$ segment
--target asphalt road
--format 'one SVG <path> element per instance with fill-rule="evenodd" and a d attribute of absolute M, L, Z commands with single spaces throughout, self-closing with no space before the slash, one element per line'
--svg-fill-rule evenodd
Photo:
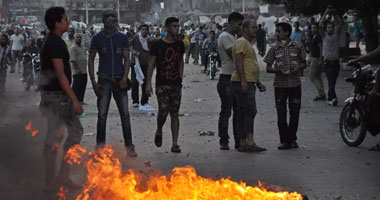
<path fill-rule="evenodd" d="M 152 170 L 158 170 L 167 175 L 174 167 L 190 165 L 194 167 L 200 176 L 212 178 L 231 177 L 232 180 L 245 182 L 249 185 L 258 185 L 258 180 L 275 190 L 295 191 L 306 195 L 311 199 L 328 200 L 332 199 L 351 200 L 363 200 L 380 199 L 380 153 L 367 150 L 379 142 L 380 138 L 368 134 L 363 144 L 356 148 L 350 148 L 342 140 L 339 131 L 339 116 L 344 104 L 344 99 L 350 96 L 353 88 L 350 84 L 343 82 L 343 78 L 349 75 L 351 71 L 341 71 L 337 85 L 338 107 L 329 107 L 326 102 L 315 102 L 311 100 L 317 94 L 308 77 L 302 77 L 302 104 L 298 135 L 300 148 L 284 151 L 276 150 L 279 143 L 273 85 L 273 75 L 261 72 L 261 80 L 267 87 L 267 92 L 256 94 L 258 113 L 255 120 L 255 139 L 258 144 L 267 148 L 265 153 L 240 153 L 233 149 L 233 142 L 229 142 L 231 150 L 227 151 L 219 150 L 217 127 L 220 103 L 216 88 L 217 80 L 209 80 L 201 71 L 201 67 L 190 64 L 185 66 L 185 72 L 182 102 L 180 113 L 187 115 L 180 117 L 180 133 L 179 142 L 183 153 L 176 154 L 170 153 L 171 139 L 169 118 L 164 128 L 163 147 L 156 148 L 153 142 L 156 125 L 156 117 L 149 116 L 148 112 L 139 110 L 130 106 L 133 140 L 138 154 L 138 158 L 127 158 L 123 147 L 120 118 L 114 101 L 111 102 L 107 126 L 107 143 L 112 145 L 122 162 L 125 169 L 130 168 L 142 171 L 147 170 L 143 162 L 150 161 Z M 32 91 L 24 93 L 20 80 L 20 74 L 9 74 L 8 79 L 6 102 L 1 104 L 0 131 L 0 199 L 18 200 L 25 199 L 50 199 L 42 191 L 44 176 L 44 168 L 42 156 L 43 140 L 46 134 L 46 121 L 38 111 L 39 94 Z M 97 117 L 96 100 L 90 84 L 88 82 L 84 109 L 89 117 L 81 119 L 85 133 L 91 136 L 83 136 L 81 144 L 88 149 L 93 149 L 95 144 L 96 124 Z M 75 166 L 70 176 L 78 184 L 85 182 L 85 171 L 82 166 Z M 34 127 L 40 131 L 34 138 L 24 128 L 30 119 Z M 200 136 L 199 131 L 215 131 L 215 136 Z M 152 96 L 149 102 L 153 107 L 157 108 L 156 96 Z M 76 193 L 68 194 L 69 199 L 73 199 Z M 325 85 L 327 89 L 326 75 L 323 75 Z"/>

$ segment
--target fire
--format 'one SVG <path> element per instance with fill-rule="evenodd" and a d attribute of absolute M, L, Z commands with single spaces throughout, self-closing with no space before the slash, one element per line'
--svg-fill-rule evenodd
<path fill-rule="evenodd" d="M 73 159 L 71 163 L 80 163 L 80 158 L 87 156 L 90 158 L 84 163 L 88 172 L 86 181 L 81 192 L 76 198 L 76 200 L 86 200 L 90 199 L 103 200 L 120 200 L 125 199 L 140 200 L 147 200 L 151 199 L 156 200 L 198 199 L 213 200 L 227 199 L 242 200 L 250 199 L 259 200 L 303 200 L 302 196 L 298 193 L 280 192 L 274 192 L 270 191 L 259 183 L 258 187 L 247 186 L 244 182 L 235 182 L 228 178 L 224 178 L 217 180 L 202 177 L 197 174 L 194 168 L 190 166 L 174 168 L 169 176 L 157 174 L 146 175 L 131 169 L 123 171 L 121 163 L 119 159 L 115 157 L 113 149 L 109 146 L 99 150 L 96 153 L 92 152 L 86 152 L 86 150 L 78 145 L 72 148 L 65 157 L 67 161 Z M 65 198 L 63 191 L 61 189 L 61 200 Z"/>
<path fill-rule="evenodd" d="M 26 125 L 25 130 L 29 131 L 31 134 L 31 136 L 35 136 L 39 131 L 39 130 L 32 128 L 32 123 L 30 120 L 29 123 Z"/>

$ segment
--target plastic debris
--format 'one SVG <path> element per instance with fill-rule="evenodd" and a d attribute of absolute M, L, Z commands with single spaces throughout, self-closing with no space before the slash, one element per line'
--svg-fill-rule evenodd
<path fill-rule="evenodd" d="M 210 131 L 204 132 L 206 131 L 200 131 L 198 132 L 200 136 L 214 136 L 214 132 Z"/>

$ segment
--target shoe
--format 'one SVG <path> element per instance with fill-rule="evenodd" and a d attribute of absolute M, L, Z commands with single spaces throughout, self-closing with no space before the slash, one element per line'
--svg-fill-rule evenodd
<path fill-rule="evenodd" d="M 278 150 L 282 150 L 291 149 L 291 144 L 289 143 L 282 143 L 282 144 L 278 146 Z"/>
<path fill-rule="evenodd" d="M 157 147 L 161 147 L 162 145 L 162 135 L 157 135 L 157 132 L 155 135 L 154 142 L 156 146 Z"/>
<path fill-rule="evenodd" d="M 299 146 L 297 142 L 295 141 L 293 141 L 290 146 L 292 147 L 290 148 L 299 148 Z"/>
<path fill-rule="evenodd" d="M 265 151 L 268 149 L 259 146 L 255 144 L 250 146 L 248 147 L 250 147 L 250 151 L 253 152 L 260 152 Z"/>
<path fill-rule="evenodd" d="M 228 145 L 229 144 L 221 144 L 220 146 L 220 150 L 229 150 L 230 149 Z"/>
<path fill-rule="evenodd" d="M 180 149 L 179 145 L 173 145 L 171 148 L 171 152 L 176 153 L 181 153 L 181 149 Z"/>
<path fill-rule="evenodd" d="M 317 96 L 312 100 L 317 101 L 322 100 L 326 100 L 326 96 Z"/>
<path fill-rule="evenodd" d="M 133 146 L 129 147 L 126 147 L 127 155 L 129 157 L 137 157 L 137 153 L 135 151 Z"/>
<path fill-rule="evenodd" d="M 140 105 L 137 103 L 133 103 L 133 107 L 138 107 Z"/>
<path fill-rule="evenodd" d="M 338 102 L 336 98 L 335 97 L 332 101 L 333 106 L 337 106 Z"/>
<path fill-rule="evenodd" d="M 77 117 L 81 118 L 87 118 L 87 114 L 86 113 L 83 113 Z"/>

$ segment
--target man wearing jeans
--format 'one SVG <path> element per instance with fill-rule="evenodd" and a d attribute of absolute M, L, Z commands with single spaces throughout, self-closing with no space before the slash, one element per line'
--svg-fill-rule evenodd
<path fill-rule="evenodd" d="M 278 147 L 279 150 L 294 148 L 298 148 L 296 132 L 297 133 L 298 128 L 299 116 L 301 105 L 301 89 L 300 70 L 306 68 L 306 53 L 302 44 L 290 40 L 290 35 L 292 31 L 291 25 L 287 23 L 278 23 L 276 26 L 276 30 L 277 44 L 270 48 L 264 60 L 267 65 L 266 69 L 268 73 L 275 73 L 274 84 L 275 94 L 275 98 L 278 122 L 277 123 L 279 130 L 281 144 Z M 290 119 L 288 124 L 287 120 L 287 103 L 289 106 Z"/>
<path fill-rule="evenodd" d="M 320 21 L 320 32 L 322 37 L 323 43 L 323 51 L 322 51 L 324 59 L 324 69 L 327 77 L 328 83 L 328 105 L 332 106 L 336 106 L 338 102 L 336 93 L 335 88 L 336 83 L 339 73 L 340 69 L 339 52 L 339 44 L 340 38 L 342 31 L 342 22 L 339 16 L 336 15 L 334 11 L 335 10 L 328 6 L 325 12 Z M 324 21 L 328 13 L 334 13 L 334 23 L 329 21 L 327 23 L 326 31 L 324 31 Z"/>
<path fill-rule="evenodd" d="M 13 34 L 10 38 L 10 47 L 12 51 L 12 57 L 11 68 L 10 73 L 14 73 L 16 64 L 18 61 L 19 65 L 18 72 L 21 73 L 21 61 L 22 57 L 21 52 L 22 49 L 25 45 L 25 38 L 20 33 L 20 31 L 17 27 L 15 30 L 15 34 Z"/>
<path fill-rule="evenodd" d="M 111 94 L 114 97 L 121 117 L 122 127 L 124 142 L 127 152 L 127 156 L 133 157 L 137 156 L 132 143 L 132 138 L 130 118 L 128 107 L 128 101 L 127 84 L 129 69 L 129 43 L 126 35 L 117 31 L 118 27 L 117 17 L 115 12 L 111 10 L 105 10 L 103 13 L 104 30 L 93 37 L 91 44 L 89 58 L 89 73 L 91 82 L 95 93 L 98 98 L 97 101 L 98 112 L 97 133 L 97 137 L 96 142 L 98 147 L 104 144 L 106 139 L 106 121 L 111 98 Z M 99 61 L 98 82 L 96 82 L 94 74 L 94 60 L 97 52 L 99 55 Z"/>
<path fill-rule="evenodd" d="M 238 150 L 240 152 L 256 152 L 265 151 L 266 149 L 257 145 L 256 144 L 253 137 L 254 133 L 254 120 L 257 113 L 255 94 L 256 92 L 256 85 L 261 91 L 265 91 L 265 87 L 259 80 L 259 68 L 256 55 L 251 44 L 256 35 L 257 29 L 257 25 L 256 21 L 250 20 L 246 20 L 243 24 L 243 37 L 236 40 L 232 50 L 234 65 L 233 73 L 231 79 L 234 96 L 236 97 L 238 106 L 238 124 L 239 142 L 240 142 Z"/>
<path fill-rule="evenodd" d="M 228 129 L 229 119 L 231 115 L 231 109 L 233 109 L 233 133 L 235 141 L 235 148 L 237 149 L 239 146 L 239 140 L 237 134 L 237 107 L 236 102 L 234 99 L 233 92 L 231 86 L 231 75 L 233 71 L 232 48 L 236 39 L 235 35 L 240 33 L 241 29 L 240 27 L 242 24 L 244 17 L 239 12 L 234 12 L 229 15 L 228 20 L 228 24 L 225 28 L 224 32 L 219 36 L 218 41 L 218 48 L 221 61 L 221 71 L 220 77 L 217 84 L 217 89 L 221 102 L 221 110 L 219 115 L 218 128 L 218 132 L 220 139 L 220 150 L 229 150 L 229 140 Z"/>

